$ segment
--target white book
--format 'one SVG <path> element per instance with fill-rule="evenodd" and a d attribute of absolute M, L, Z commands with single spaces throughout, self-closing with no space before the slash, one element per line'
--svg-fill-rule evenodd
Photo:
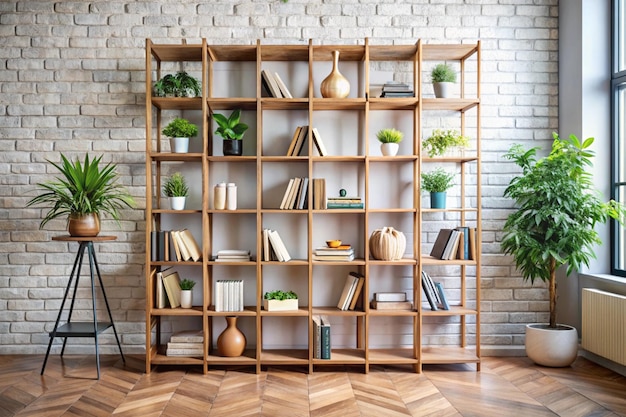
<path fill-rule="evenodd" d="M 279 207 L 281 209 L 285 209 L 287 208 L 287 204 L 295 179 L 291 178 L 289 181 L 284 193 L 283 198 Z"/>
<path fill-rule="evenodd" d="M 379 293 L 375 293 L 374 296 L 375 301 L 386 302 L 403 302 L 407 300 L 406 293 L 404 292 L 381 292 Z"/>
<path fill-rule="evenodd" d="M 187 357 L 192 356 L 203 356 L 205 350 L 201 349 L 167 349 L 166 351 L 166 355 L 169 356 L 183 356 Z"/>
<path fill-rule="evenodd" d="M 166 303 L 167 297 L 165 293 L 165 289 L 163 283 L 163 272 L 157 272 L 156 277 L 156 308 L 162 309 L 166 307 Z"/>
<path fill-rule="evenodd" d="M 249 250 L 229 249 L 222 249 L 224 250 L 219 250 L 217 253 L 218 256 L 222 255 L 229 256 L 239 255 L 241 256 L 250 255 L 250 251 Z"/>
<path fill-rule="evenodd" d="M 271 260 L 270 251 L 269 234 L 269 230 L 267 229 L 263 229 L 263 260 L 265 261 L 269 261 Z"/>
<path fill-rule="evenodd" d="M 296 177 L 287 203 L 287 209 L 293 209 L 295 208 L 295 204 L 299 192 L 302 179 L 303 178 Z"/>
<path fill-rule="evenodd" d="M 277 83 L 282 94 L 285 98 L 293 98 L 292 94 L 291 94 L 286 85 L 280 77 L 278 73 L 276 72 L 275 71 L 274 76 L 274 77 Z"/>
<path fill-rule="evenodd" d="M 312 129 L 314 144 L 317 149 L 320 156 L 324 156 L 328 155 L 328 153 L 326 148 L 316 127 Z"/>
<path fill-rule="evenodd" d="M 203 343 L 204 338 L 202 330 L 186 330 L 184 331 L 180 331 L 173 334 L 170 338 L 170 342 L 177 343 Z"/>
<path fill-rule="evenodd" d="M 223 306 L 223 283 L 221 280 L 217 280 L 215 284 L 215 310 L 216 312 L 220 312 L 224 311 Z"/>
<path fill-rule="evenodd" d="M 458 238 L 459 232 L 456 230 L 452 230 L 450 237 L 445 247 L 442 257 L 445 260 L 450 259 L 450 257 L 452 253 L 455 246 L 455 242 Z"/>
<path fill-rule="evenodd" d="M 289 261 L 291 258 L 278 232 L 274 230 L 270 232 L 270 239 L 274 248 L 275 252 L 279 258 L 280 261 L 285 262 Z"/>
<path fill-rule="evenodd" d="M 168 342 L 167 345 L 167 349 L 203 349 L 203 344 L 202 342 L 198 343 L 180 342 Z"/>
<path fill-rule="evenodd" d="M 282 98 L 283 96 L 278 85 L 278 84 L 270 72 L 263 70 L 262 69 L 261 74 L 265 81 L 270 91 L 269 92 L 272 96 L 278 98 Z"/>
<path fill-rule="evenodd" d="M 240 306 L 240 310 L 238 311 L 243 311 L 244 309 L 244 281 L 240 279 L 239 292 Z"/>

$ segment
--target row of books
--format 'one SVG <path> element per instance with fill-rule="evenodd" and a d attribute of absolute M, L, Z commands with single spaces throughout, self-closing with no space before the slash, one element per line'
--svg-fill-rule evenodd
<path fill-rule="evenodd" d="M 412 310 L 413 306 L 411 302 L 407 300 L 406 292 L 380 292 L 375 294 L 370 304 L 371 309 L 382 310 Z"/>
<path fill-rule="evenodd" d="M 219 312 L 244 311 L 244 284 L 243 280 L 217 280 L 215 284 L 215 311 Z"/>
<path fill-rule="evenodd" d="M 250 250 L 227 249 L 219 250 L 216 255 L 215 260 L 217 262 L 235 262 L 250 261 Z"/>
<path fill-rule="evenodd" d="M 316 359 L 331 359 L 331 330 L 329 318 L 325 315 L 312 315 L 313 329 L 313 357 Z"/>
<path fill-rule="evenodd" d="M 172 308 L 176 308 L 180 306 L 180 278 L 178 272 L 168 268 L 162 271 L 154 271 L 156 278 L 155 307 L 160 309 L 168 307 Z"/>
<path fill-rule="evenodd" d="M 444 288 L 442 283 L 433 281 L 431 276 L 425 271 L 422 271 L 421 282 L 422 280 L 422 288 L 424 292 L 426 298 L 430 306 L 431 310 L 436 311 L 440 309 L 445 310 L 449 310 L 450 308 L 445 292 Z"/>
<path fill-rule="evenodd" d="M 188 261 L 192 260 L 196 262 L 201 259 L 202 253 L 198 244 L 192 234 L 187 228 L 182 230 L 156 231 L 151 231 L 151 261 Z"/>
<path fill-rule="evenodd" d="M 355 209 L 363 209 L 364 205 L 361 196 L 347 196 L 343 197 L 339 197 L 328 197 L 326 200 L 326 209 L 348 209 L 346 208 Z"/>
<path fill-rule="evenodd" d="M 202 330 L 187 330 L 185 331 L 181 331 L 173 334 L 167 344 L 166 355 L 171 356 L 187 357 L 204 356 L 203 335 Z"/>
<path fill-rule="evenodd" d="M 304 148 L 304 145 L 308 136 L 309 129 L 308 125 L 296 127 L 293 136 L 285 156 L 299 156 Z M 327 150 L 321 138 L 318 128 L 314 127 L 310 130 L 312 131 L 314 145 L 320 156 L 327 156 L 328 154 Z"/>
<path fill-rule="evenodd" d="M 346 279 L 342 293 L 336 307 L 342 311 L 355 310 L 358 300 L 360 296 L 365 279 L 364 275 L 356 272 L 350 272 Z"/>
<path fill-rule="evenodd" d="M 338 261 L 342 262 L 354 260 L 354 250 L 349 244 L 345 244 L 335 248 L 331 248 L 327 246 L 321 247 L 316 248 L 313 254 L 312 259 L 315 261 Z"/>
<path fill-rule="evenodd" d="M 400 82 L 392 81 L 388 81 L 383 85 L 382 92 L 380 97 L 414 97 L 414 91 L 412 87 L 408 84 Z"/>
<path fill-rule="evenodd" d="M 308 177 L 300 178 L 301 177 L 296 177 L 290 179 L 284 193 L 283 198 L 279 207 L 281 209 L 304 209 L 308 208 L 308 203 L 307 198 L 309 181 Z"/>
<path fill-rule="evenodd" d="M 476 229 L 472 227 L 461 226 L 454 229 L 441 229 L 439 232 L 432 249 L 429 255 L 438 259 L 447 260 L 455 259 L 468 260 L 474 260 L 476 255 Z"/>
<path fill-rule="evenodd" d="M 267 261 L 273 261 L 286 262 L 292 259 L 285 245 L 277 231 L 269 229 L 263 229 L 262 236 L 262 245 L 263 255 L 262 260 Z"/>
<path fill-rule="evenodd" d="M 262 86 L 267 94 L 272 97 L 279 98 L 293 98 L 293 97 L 286 85 L 281 78 L 277 72 L 272 73 L 265 70 L 261 70 L 261 76 Z"/>

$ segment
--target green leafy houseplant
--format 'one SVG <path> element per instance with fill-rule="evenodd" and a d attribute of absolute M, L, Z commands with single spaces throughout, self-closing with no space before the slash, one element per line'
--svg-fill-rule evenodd
<path fill-rule="evenodd" d="M 554 132 L 552 147 L 548 156 L 536 160 L 537 147 L 525 151 L 520 144 L 513 145 L 505 156 L 522 168 L 522 173 L 511 180 L 503 195 L 515 201 L 517 209 L 509 215 L 503 228 L 504 235 L 501 244 L 504 253 L 512 255 L 517 268 L 526 280 L 533 282 L 538 279 L 548 283 L 549 291 L 550 313 L 549 328 L 556 328 L 556 305 L 557 301 L 556 284 L 556 270 L 563 265 L 567 265 L 567 275 L 589 262 L 594 257 L 593 246 L 602 242 L 594 228 L 597 224 L 606 222 L 610 218 L 617 219 L 622 223 L 626 213 L 623 206 L 614 201 L 603 202 L 593 184 L 593 178 L 586 168 L 591 167 L 594 154 L 589 148 L 595 139 L 589 138 L 581 142 L 574 134 L 563 140 Z"/>
<path fill-rule="evenodd" d="M 196 283 L 195 281 L 188 279 L 185 278 L 180 281 L 180 289 L 183 290 L 192 290 Z"/>
<path fill-rule="evenodd" d="M 154 90 L 155 96 L 160 97 L 172 96 L 181 97 L 197 97 L 201 95 L 201 89 L 199 81 L 195 77 L 191 76 L 185 71 L 179 71 L 176 75 L 168 74 L 163 77 L 154 84 Z"/>
<path fill-rule="evenodd" d="M 398 143 L 402 141 L 403 137 L 403 133 L 397 129 L 391 128 L 386 128 L 377 132 L 376 138 L 382 143 Z"/>
<path fill-rule="evenodd" d="M 223 114 L 214 113 L 213 116 L 214 119 L 219 126 L 215 132 L 217 134 L 226 140 L 241 140 L 246 130 L 248 129 L 248 125 L 240 122 L 241 110 L 236 108 L 227 119 Z"/>
<path fill-rule="evenodd" d="M 189 193 L 189 189 L 184 176 L 180 172 L 176 172 L 170 177 L 166 181 L 163 186 L 163 192 L 166 197 L 187 197 Z"/>
<path fill-rule="evenodd" d="M 102 156 L 90 160 L 87 153 L 83 163 L 77 158 L 73 163 L 65 155 L 61 154 L 62 163 L 58 164 L 48 160 L 63 175 L 55 180 L 37 184 L 43 193 L 27 202 L 27 207 L 40 204 L 52 206 L 41 222 L 40 228 L 44 227 L 48 222 L 56 218 L 73 215 L 80 216 L 87 214 L 109 214 L 119 225 L 119 210 L 123 208 L 131 208 L 135 205 L 133 198 L 123 186 L 117 182 L 116 165 L 110 162 L 101 168 L 99 166 Z"/>
<path fill-rule="evenodd" d="M 431 74 L 431 78 L 433 83 L 445 82 L 449 82 L 453 83 L 456 82 L 456 74 L 448 64 L 442 63 L 437 65 L 432 69 Z"/>
<path fill-rule="evenodd" d="M 421 174 L 422 183 L 421 186 L 423 189 L 429 192 L 445 192 L 454 185 L 454 174 L 450 173 L 446 171 L 442 168 L 437 168 L 430 172 L 425 172 Z"/>
<path fill-rule="evenodd" d="M 277 290 L 273 291 L 269 291 L 264 294 L 264 299 L 269 300 L 281 300 L 294 299 L 298 299 L 298 297 L 296 293 L 292 291 L 288 291 Z"/>
<path fill-rule="evenodd" d="M 162 134 L 168 137 L 174 138 L 179 137 L 188 137 L 186 138 L 194 137 L 198 135 L 198 127 L 194 124 L 185 119 L 177 117 L 173 120 L 162 130 Z"/>
<path fill-rule="evenodd" d="M 434 129 L 431 136 L 422 142 L 422 147 L 427 153 L 429 157 L 440 156 L 444 155 L 448 149 L 455 147 L 469 147 L 469 138 L 461 134 L 458 130 L 450 129 L 446 130 L 440 129 Z"/>

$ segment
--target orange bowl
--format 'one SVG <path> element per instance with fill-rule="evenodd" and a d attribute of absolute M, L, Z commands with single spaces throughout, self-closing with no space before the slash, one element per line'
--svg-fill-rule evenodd
<path fill-rule="evenodd" d="M 327 246 L 331 248 L 335 248 L 340 246 L 342 242 L 341 240 L 330 240 L 326 241 Z"/>

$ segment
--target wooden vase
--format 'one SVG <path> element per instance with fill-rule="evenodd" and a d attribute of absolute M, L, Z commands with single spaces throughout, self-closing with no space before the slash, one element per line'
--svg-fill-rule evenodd
<path fill-rule="evenodd" d="M 98 235 L 100 231 L 100 219 L 97 213 L 89 213 L 87 214 L 70 214 L 68 221 L 68 231 L 71 236 L 78 237 L 94 237 Z"/>
<path fill-rule="evenodd" d="M 332 52 L 333 58 L 333 67 L 331 72 L 322 82 L 320 88 L 322 97 L 327 98 L 344 98 L 348 96 L 350 91 L 350 82 L 338 71 L 339 51 L 336 50 Z"/>
<path fill-rule="evenodd" d="M 226 316 L 227 326 L 225 330 L 219 335 L 217 342 L 217 348 L 220 356 L 229 357 L 237 357 L 242 355 L 245 349 L 246 343 L 247 343 L 245 335 L 237 328 L 237 316 Z"/>

